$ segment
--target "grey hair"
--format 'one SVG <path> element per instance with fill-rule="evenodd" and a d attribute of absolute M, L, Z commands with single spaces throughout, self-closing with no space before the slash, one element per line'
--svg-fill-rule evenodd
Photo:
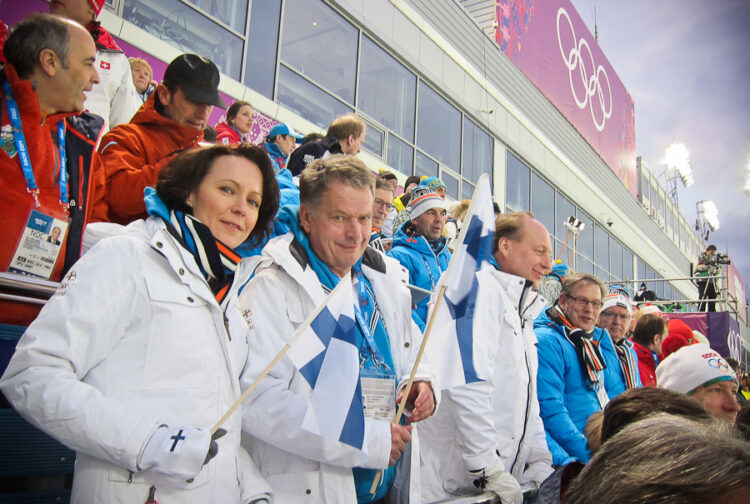
<path fill-rule="evenodd" d="M 42 13 L 36 13 L 27 17 L 17 24 L 6 41 L 3 50 L 7 60 L 15 69 L 21 79 L 26 79 L 32 76 L 35 66 L 39 64 L 39 54 L 45 49 L 50 49 L 59 57 L 64 68 L 68 68 L 68 61 L 70 45 L 70 21 L 50 14 Z"/>
<path fill-rule="evenodd" d="M 565 504 L 617 504 L 623 502 L 670 504 L 688 504 L 721 503 L 750 490 L 750 443 L 731 436 L 729 428 L 719 421 L 701 423 L 668 414 L 657 414 L 629 425 L 605 443 L 573 482 L 565 495 Z"/>
<path fill-rule="evenodd" d="M 599 278 L 592 274 L 588 273 L 576 273 L 567 277 L 563 283 L 560 295 L 564 295 L 570 297 L 570 295 L 576 286 L 581 285 L 597 285 L 601 292 L 601 300 L 605 297 L 607 292 L 604 283 Z"/>
<path fill-rule="evenodd" d="M 341 154 L 315 160 L 302 171 L 299 182 L 300 196 L 300 205 L 304 204 L 313 212 L 318 208 L 326 191 L 335 182 L 340 182 L 358 189 L 368 189 L 373 197 L 375 192 L 375 177 L 361 160 L 353 156 Z"/>
<path fill-rule="evenodd" d="M 384 179 L 380 177 L 376 177 L 376 187 L 375 185 L 376 190 L 384 190 L 388 191 L 392 193 L 395 193 L 394 189 L 391 183 L 386 179 Z"/>

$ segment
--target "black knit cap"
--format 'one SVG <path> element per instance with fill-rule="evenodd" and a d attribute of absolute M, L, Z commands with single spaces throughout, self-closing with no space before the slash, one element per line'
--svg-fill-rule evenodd
<path fill-rule="evenodd" d="M 220 77 L 219 71 L 215 64 L 207 58 L 193 54 L 182 54 L 174 59 L 169 65 L 164 74 L 163 81 L 172 84 L 176 84 L 185 94 L 188 98 L 198 103 L 214 105 L 226 110 L 226 106 L 218 92 L 218 88 Z"/>

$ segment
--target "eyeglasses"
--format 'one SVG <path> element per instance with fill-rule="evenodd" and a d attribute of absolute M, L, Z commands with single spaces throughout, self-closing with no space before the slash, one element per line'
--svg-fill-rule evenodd
<path fill-rule="evenodd" d="M 602 307 L 602 302 L 597 300 L 593 301 L 588 300 L 584 298 L 570 296 L 570 295 L 565 296 L 573 300 L 576 305 L 580 307 L 584 307 L 588 305 L 592 307 L 592 308 L 597 311 Z"/>
<path fill-rule="evenodd" d="M 383 199 L 375 198 L 374 201 L 374 206 L 379 207 L 385 206 L 386 210 L 390 212 L 391 210 L 395 208 L 396 207 L 392 204 L 382 200 Z"/>
<path fill-rule="evenodd" d="M 608 318 L 615 318 L 619 320 L 624 322 L 629 320 L 632 317 L 628 314 L 621 314 L 610 312 L 605 312 L 607 311 L 600 313 L 599 317 Z"/>

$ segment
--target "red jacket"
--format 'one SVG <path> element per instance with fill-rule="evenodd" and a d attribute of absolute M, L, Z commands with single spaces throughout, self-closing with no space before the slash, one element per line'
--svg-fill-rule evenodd
<path fill-rule="evenodd" d="M 655 373 L 656 363 L 653 352 L 646 347 L 636 342 L 631 340 L 635 351 L 638 357 L 638 367 L 642 385 L 645 387 L 655 387 L 657 386 Z"/>
<path fill-rule="evenodd" d="M 234 145 L 244 143 L 250 143 L 248 139 L 244 137 L 234 128 L 224 121 L 216 126 L 217 135 L 216 144 L 227 144 Z"/>
<path fill-rule="evenodd" d="M 94 158 L 94 163 L 100 163 L 104 166 L 106 175 L 106 198 L 109 209 L 109 221 L 125 224 L 147 216 L 144 201 L 144 189 L 155 184 L 159 172 L 178 152 L 188 148 L 197 147 L 203 136 L 203 131 L 182 125 L 165 116 L 159 114 L 155 108 L 156 92 L 144 103 L 129 123 L 116 126 L 102 138 L 98 153 Z"/>
<path fill-rule="evenodd" d="M 79 119 L 76 113 L 57 114 L 44 118 L 37 97 L 30 80 L 20 80 L 13 66 L 7 63 L 4 72 L 18 106 L 31 164 L 39 191 L 40 211 L 53 212 L 57 218 L 68 218 L 69 225 L 50 279 L 56 282 L 79 256 L 82 236 L 87 222 L 106 219 L 106 206 L 103 199 L 104 175 L 102 171 L 91 170 L 86 151 L 92 152 L 102 125 L 101 120 L 95 121 L 81 131 L 76 130 L 76 126 L 86 123 L 86 119 Z M 4 148 L 0 150 L 0 191 L 3 203 L 3 217 L 0 229 L 0 271 L 7 271 L 27 222 L 34 200 L 27 190 L 27 185 L 17 153 L 12 158 L 5 149 L 13 152 L 15 147 L 3 90 L 0 86 L 2 142 Z M 68 182 L 68 195 L 72 202 L 69 210 L 65 210 L 59 199 L 59 151 L 57 143 L 58 123 L 69 117 L 66 135 L 66 143 Z M 39 311 L 40 305 L 31 306 L 13 302 L 0 302 L 0 322 L 11 324 L 28 324 Z"/>

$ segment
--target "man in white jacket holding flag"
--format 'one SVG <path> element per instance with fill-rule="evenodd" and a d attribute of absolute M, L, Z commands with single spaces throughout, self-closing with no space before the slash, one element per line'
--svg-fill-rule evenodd
<path fill-rule="evenodd" d="M 311 162 L 300 177 L 300 207 L 284 206 L 276 217 L 292 231 L 269 242 L 263 250 L 262 266 L 240 296 L 246 319 L 251 327 L 250 361 L 255 363 L 257 375 L 338 284 L 351 278 L 357 333 L 347 339 L 341 320 L 329 323 L 319 339 L 329 341 L 324 352 L 311 357 L 309 365 L 300 366 L 299 349 L 294 346 L 264 377 L 245 405 L 242 424 L 249 435 L 245 445 L 274 490 L 277 502 L 334 503 L 377 502 L 388 496 L 390 502 L 407 502 L 394 496 L 398 494 L 419 503 L 419 459 L 415 433 L 411 426 L 395 424 L 393 420 L 398 393 L 411 372 L 422 337 L 411 317 L 411 298 L 406 283 L 406 273 L 398 262 L 369 247 L 375 180 L 364 164 L 353 157 L 340 155 Z M 433 391 L 427 371 L 421 366 L 408 398 L 414 407 L 411 418 L 414 423 L 432 414 L 439 391 Z M 345 409 L 346 421 L 335 438 L 326 433 L 342 414 L 335 410 L 337 398 Z M 331 406 L 328 417 L 316 402 L 322 388 L 330 392 L 337 381 L 341 386 L 338 393 L 330 393 L 323 399 Z M 351 392 L 359 381 L 364 407 L 357 408 Z M 369 492 L 379 469 L 386 469 L 374 493 Z M 354 386 L 348 382 L 352 363 L 354 367 Z M 409 483 L 399 484 L 401 475 Z"/>
<path fill-rule="evenodd" d="M 476 252 L 483 247 L 476 240 L 487 242 L 488 235 L 478 233 L 472 238 L 470 228 L 456 253 L 457 262 L 463 252 L 476 263 L 473 286 L 470 290 L 475 292 L 464 316 L 472 319 L 451 324 L 436 317 L 434 333 L 427 342 L 428 355 L 441 382 L 453 371 L 438 367 L 437 362 L 448 363 L 448 357 L 441 359 L 433 354 L 447 347 L 441 340 L 456 340 L 463 353 L 470 349 L 471 357 L 461 356 L 466 383 L 456 382 L 444 391 L 440 407 L 434 416 L 423 423 L 420 430 L 423 465 L 422 480 L 424 503 L 442 500 L 454 495 L 469 495 L 489 491 L 499 496 L 503 504 L 521 504 L 524 491 L 533 491 L 552 473 L 551 458 L 540 417 L 536 390 L 537 356 L 533 321 L 546 304 L 536 290 L 539 281 L 550 267 L 551 242 L 546 228 L 529 213 L 513 213 L 499 216 L 496 221 L 492 252 L 497 268 Z M 472 227 L 471 218 L 483 222 L 493 218 L 488 188 L 477 187 L 477 193 L 484 189 L 486 202 L 473 201 L 468 228 Z M 447 277 L 446 304 L 449 315 L 460 314 L 450 296 L 452 279 Z M 457 282 L 466 282 L 466 266 L 448 274 L 463 273 Z"/>

